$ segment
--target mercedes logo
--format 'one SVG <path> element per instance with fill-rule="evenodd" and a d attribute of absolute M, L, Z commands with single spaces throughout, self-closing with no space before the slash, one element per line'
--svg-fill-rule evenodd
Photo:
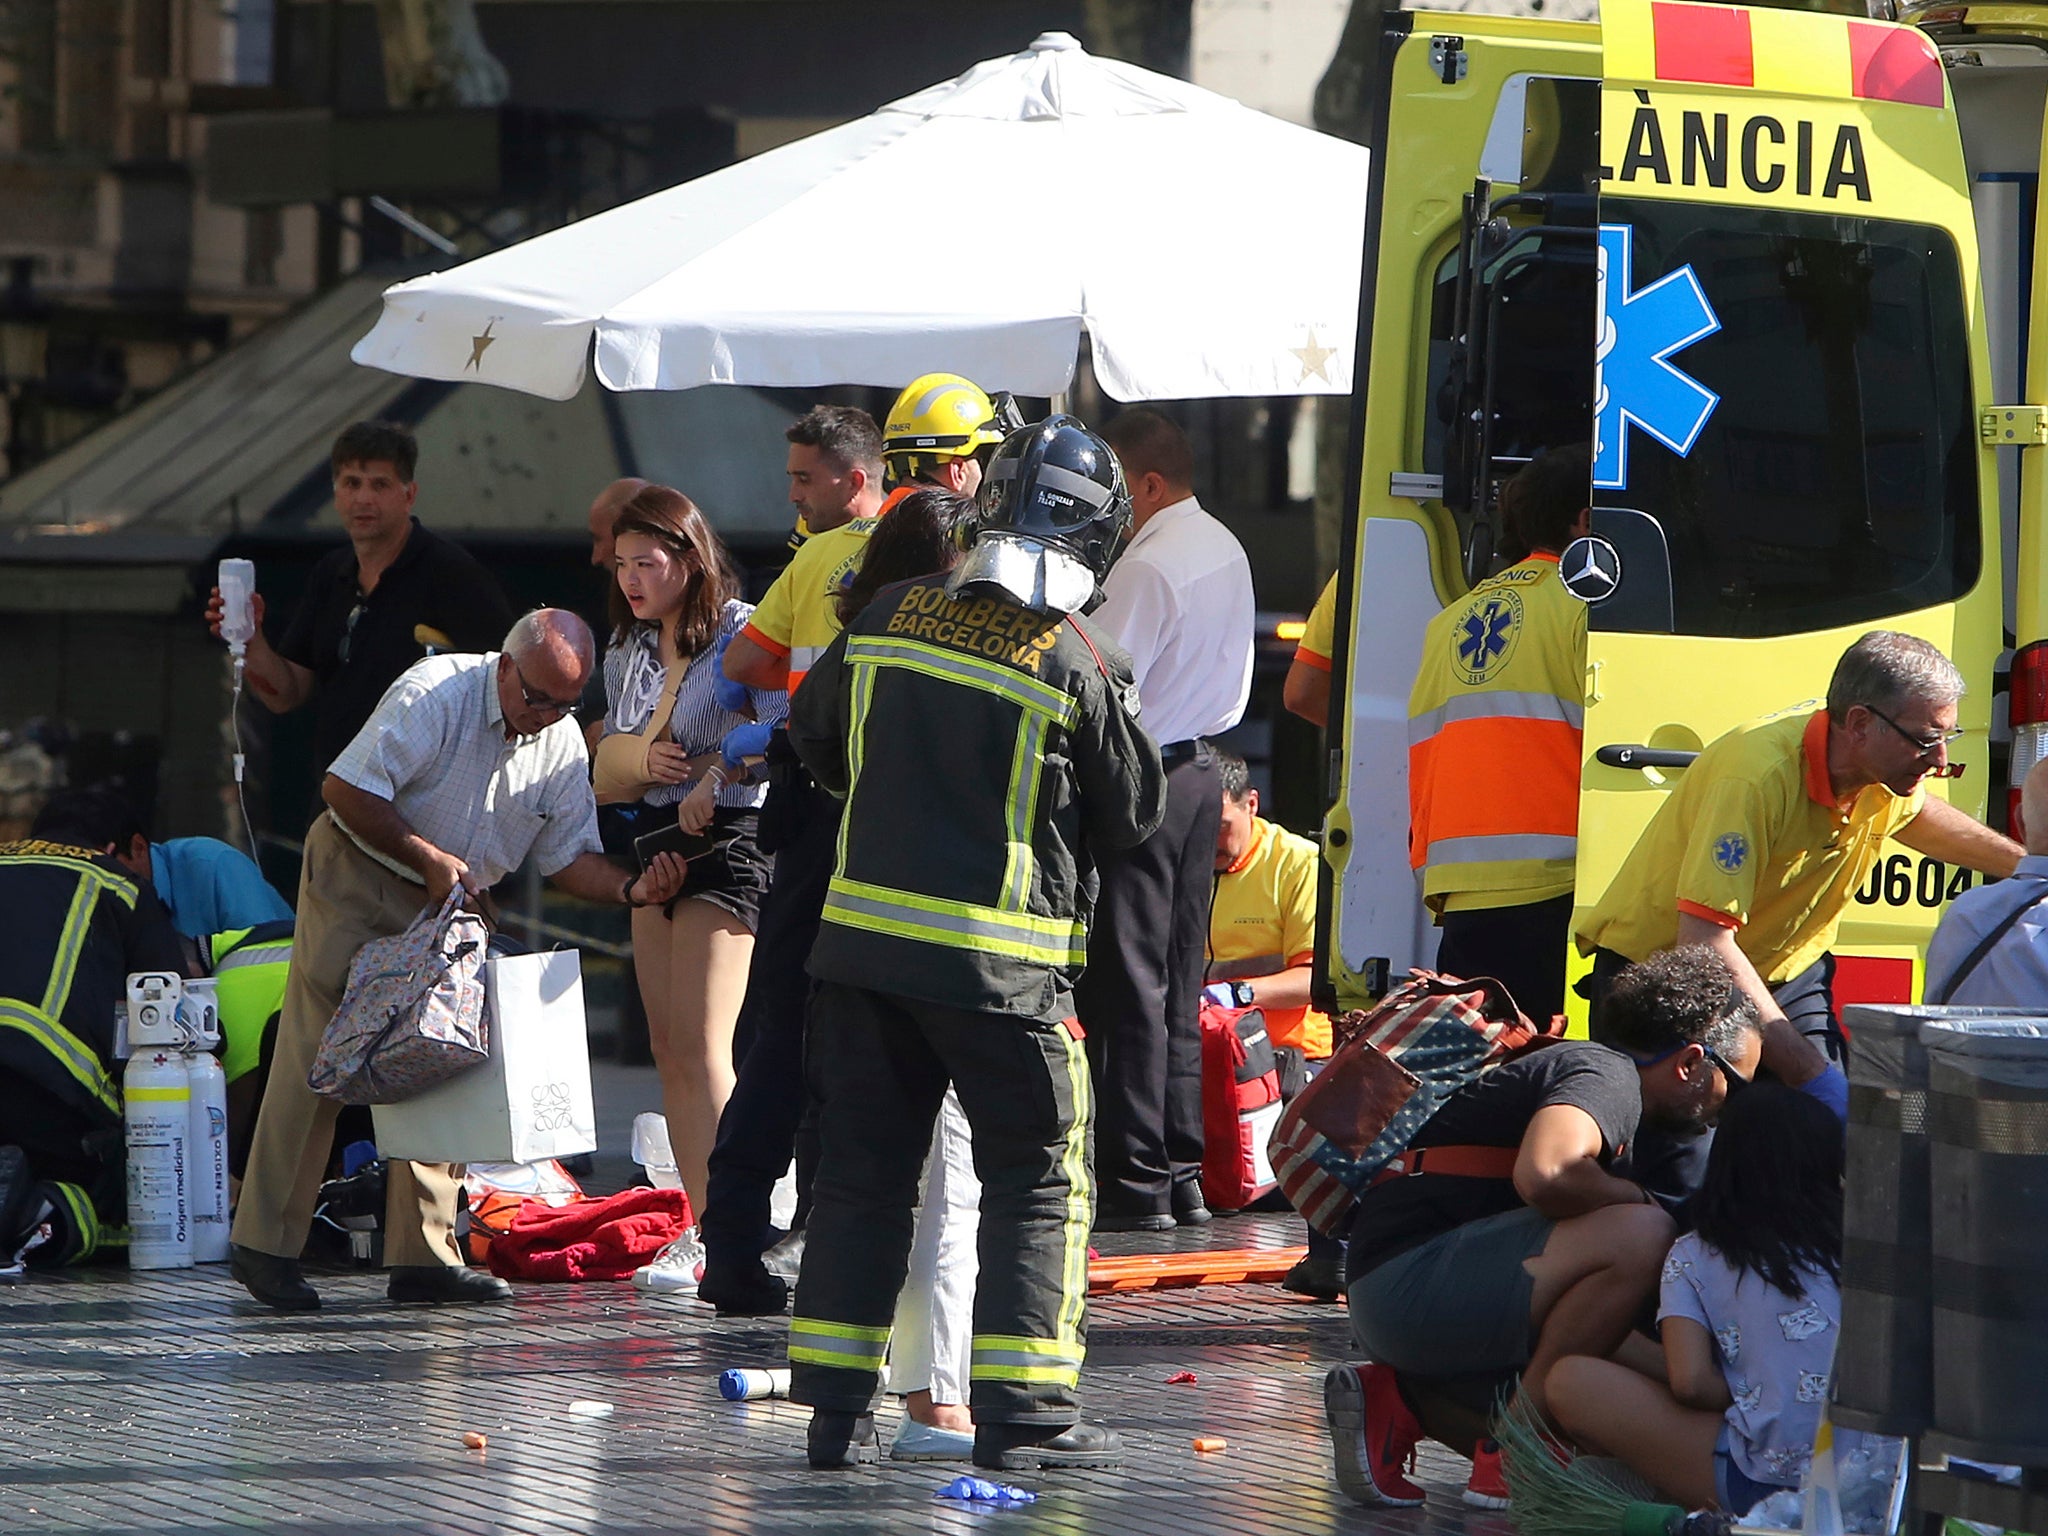
<path fill-rule="evenodd" d="M 1568 546 L 1560 558 L 1560 579 L 1567 590 L 1587 604 L 1599 603 L 1612 596 L 1621 580 L 1621 560 L 1613 544 L 1601 537 L 1589 536 L 1577 539 Z"/>

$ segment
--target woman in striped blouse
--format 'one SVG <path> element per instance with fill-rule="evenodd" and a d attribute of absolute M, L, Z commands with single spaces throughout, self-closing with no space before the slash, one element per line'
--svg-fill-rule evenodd
<path fill-rule="evenodd" d="M 634 956 L 676 1164 L 694 1211 L 704 1208 L 707 1157 L 733 1080 L 732 1038 L 744 992 L 768 865 L 755 843 L 756 812 L 765 792 L 747 770 L 789 708 L 785 692 L 742 689 L 722 677 L 721 652 L 753 610 L 734 596 L 738 586 L 725 550 L 698 508 L 675 489 L 650 485 L 628 502 L 614 528 L 616 583 L 610 599 L 611 634 L 604 665 L 608 710 L 596 753 L 600 795 L 638 794 L 631 823 L 641 835 L 671 824 L 709 839 L 711 851 L 693 854 L 683 891 L 667 906 L 632 913 Z M 703 1257 L 692 1231 L 635 1278 L 652 1289 L 692 1291 Z M 669 709 L 666 726 L 650 731 L 663 707 Z"/>

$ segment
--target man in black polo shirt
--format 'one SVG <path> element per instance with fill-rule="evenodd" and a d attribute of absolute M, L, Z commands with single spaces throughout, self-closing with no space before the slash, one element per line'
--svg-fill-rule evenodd
<path fill-rule="evenodd" d="M 1402 1156 L 1360 1198 L 1347 1244 L 1347 1294 L 1353 1330 L 1372 1362 L 1333 1369 L 1324 1388 L 1340 1486 L 1361 1504 L 1418 1505 L 1423 1497 L 1401 1470 L 1423 1430 L 1401 1388 L 1402 1379 L 1517 1382 L 1516 1391 L 1540 1413 L 1549 1367 L 1567 1354 L 1641 1358 L 1649 1342 L 1629 1340 L 1644 1301 L 1654 1297 L 1662 1263 L 1677 1228 L 1652 1195 L 1610 1169 L 1636 1141 L 1639 1127 L 1698 1127 L 1711 1124 L 1727 1094 L 1746 1085 L 1762 1054 L 1759 1015 L 1719 956 L 1702 945 L 1661 951 L 1617 976 L 1608 1006 L 1614 1046 L 1566 1040 L 1499 1066 L 1451 1095 L 1415 1133 Z M 1481 1508 L 1505 1508 L 1507 1496 L 1496 1444 L 1479 1443 L 1465 1501 Z"/>
<path fill-rule="evenodd" d="M 335 441 L 330 458 L 336 507 L 350 542 L 317 563 L 281 640 L 273 645 L 265 634 L 263 599 L 253 599 L 257 631 L 248 648 L 245 677 L 252 694 L 275 714 L 313 704 L 315 761 L 322 770 L 351 742 L 392 682 L 426 653 L 416 629 L 434 630 L 436 647 L 478 653 L 494 650 L 515 617 L 497 581 L 468 553 L 424 528 L 413 515 L 417 442 L 404 425 L 376 421 L 352 424 Z M 206 614 L 213 634 L 220 634 L 220 599 L 216 588 Z"/>

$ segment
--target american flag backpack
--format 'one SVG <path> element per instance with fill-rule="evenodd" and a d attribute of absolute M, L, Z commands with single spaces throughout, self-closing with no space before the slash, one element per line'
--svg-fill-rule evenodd
<path fill-rule="evenodd" d="M 1522 1015 L 1504 986 L 1491 978 L 1460 980 L 1417 969 L 1369 1011 L 1355 1011 L 1337 1022 L 1342 1042 L 1322 1072 L 1283 1110 L 1267 1147 L 1282 1192 L 1313 1227 L 1329 1236 L 1344 1236 L 1358 1198 L 1447 1099 L 1490 1067 L 1562 1033 L 1562 1018 L 1541 1031 Z"/>

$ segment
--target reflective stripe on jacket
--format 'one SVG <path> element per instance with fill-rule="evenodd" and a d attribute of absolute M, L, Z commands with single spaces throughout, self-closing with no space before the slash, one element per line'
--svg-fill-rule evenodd
<path fill-rule="evenodd" d="M 61 844 L 28 841 L 0 845 L 0 987 L 0 1078 L 23 1079 L 50 1094 L 90 1125 L 118 1121 L 122 1108 L 111 1059 L 114 1006 L 125 999 L 129 971 L 180 968 L 178 941 L 163 907 L 150 890 L 108 856 Z"/>
<path fill-rule="evenodd" d="M 1559 580 L 1556 556 L 1538 553 L 1485 581 L 1429 622 L 1409 709 L 1410 865 L 1423 871 L 1424 898 L 1437 912 L 1451 906 L 1515 905 L 1562 895 L 1573 888 L 1583 729 L 1587 609 Z"/>
<path fill-rule="evenodd" d="M 810 968 L 817 977 L 974 1011 L 1054 1021 L 1071 1012 L 1071 988 L 1086 960 L 1089 901 L 1083 886 L 1096 854 L 1136 843 L 1157 826 L 1164 809 L 1164 775 L 1157 748 L 1139 725 L 1137 692 L 1124 654 L 1083 620 L 1039 614 L 987 596 L 950 597 L 940 577 L 891 586 L 819 659 L 810 684 L 792 701 L 790 740 L 822 787 L 846 800 L 835 867 Z"/>

